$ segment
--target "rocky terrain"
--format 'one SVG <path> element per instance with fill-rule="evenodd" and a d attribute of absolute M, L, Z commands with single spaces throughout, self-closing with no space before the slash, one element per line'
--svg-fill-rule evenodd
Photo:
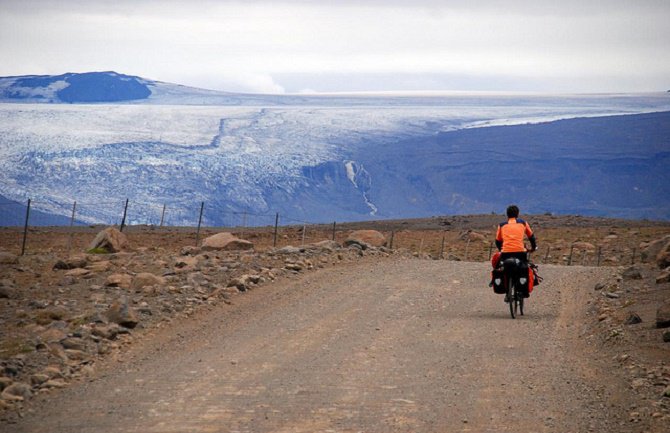
<path fill-rule="evenodd" d="M 128 227 L 123 235 L 113 228 L 102 231 L 102 227 L 30 229 L 25 256 L 20 256 L 19 232 L 10 228 L 0 229 L 0 305 L 1 418 L 0 427 L 8 425 L 32 410 L 34 396 L 55 394 L 70 383 L 96 377 L 98 365 L 123 362 L 127 348 L 157 331 L 197 318 L 221 304 L 235 303 L 238 296 L 274 281 L 292 279 L 301 274 L 362 261 L 385 261 L 397 256 L 412 260 L 487 261 L 497 215 L 484 215 L 354 224 L 335 227 L 323 226 L 281 228 L 276 243 L 272 228 L 236 228 L 231 236 L 210 228 L 198 234 L 187 228 Z M 633 393 L 640 398 L 629 410 L 630 423 L 657 428 L 670 425 L 670 331 L 669 261 L 670 225 L 663 223 L 544 215 L 529 217 L 541 245 L 535 261 L 541 264 L 607 266 L 611 270 L 586 298 L 586 315 L 582 322 L 572 324 L 582 338 L 598 348 L 597 355 L 627 376 Z"/>

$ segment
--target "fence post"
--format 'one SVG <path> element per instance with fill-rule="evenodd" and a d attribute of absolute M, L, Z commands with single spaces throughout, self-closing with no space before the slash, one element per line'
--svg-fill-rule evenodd
<path fill-rule="evenodd" d="M 548 261 L 549 256 L 550 254 L 551 248 L 552 247 L 548 246 L 547 251 L 544 258 L 543 262 L 545 265 Z"/>
<path fill-rule="evenodd" d="M 631 261 L 631 265 L 634 265 L 635 264 L 636 248 L 633 248 Z"/>
<path fill-rule="evenodd" d="M 393 250 L 394 244 L 394 239 L 395 231 L 392 231 L 391 236 L 389 249 Z"/>
<path fill-rule="evenodd" d="M 276 215 L 274 231 L 273 243 L 273 247 L 276 248 L 277 244 L 278 228 L 279 217 L 279 213 L 277 211 Z"/>
<path fill-rule="evenodd" d="M 25 223 L 24 228 L 23 238 L 22 245 L 21 256 L 23 256 L 25 252 L 25 248 L 27 236 L 28 227 L 31 203 L 31 199 L 28 199 L 27 206 Z"/>
<path fill-rule="evenodd" d="M 201 206 L 200 210 L 199 217 L 198 225 L 196 235 L 196 244 L 195 246 L 197 247 L 199 243 L 199 237 L 201 226 L 202 219 L 204 207 L 204 202 L 205 201 L 201 202 Z"/>
<path fill-rule="evenodd" d="M 332 236 L 332 240 L 335 241 L 336 233 L 336 222 L 333 222 Z"/>
<path fill-rule="evenodd" d="M 572 262 L 573 251 L 574 249 L 574 244 L 571 244 L 571 247 L 568 262 L 568 266 L 571 266 Z"/>
<path fill-rule="evenodd" d="M 601 259 L 601 255 L 602 247 L 600 246 L 598 247 L 597 256 L 597 267 L 601 266 L 600 265 Z"/>
<path fill-rule="evenodd" d="M 73 226 L 75 217 L 76 205 L 76 200 L 73 205 L 71 218 L 70 225 L 70 233 L 68 241 L 68 252 L 70 252 L 71 251 L 73 234 Z"/>
<path fill-rule="evenodd" d="M 468 236 L 468 239 L 466 243 L 465 253 L 465 257 L 464 261 L 467 261 L 468 259 L 469 246 L 471 241 L 471 240 Z"/>
<path fill-rule="evenodd" d="M 493 248 L 493 244 L 494 246 L 493 242 L 490 242 L 489 252 L 488 256 L 488 260 L 491 260 L 492 256 Z"/>
<path fill-rule="evenodd" d="M 581 266 L 584 266 L 585 264 L 585 262 L 587 254 L 587 250 L 584 250 L 583 253 L 581 262 Z"/>
<path fill-rule="evenodd" d="M 440 255 L 440 259 L 444 259 L 444 255 L 445 239 L 446 236 L 443 232 L 443 235 L 441 243 Z"/>
<path fill-rule="evenodd" d="M 127 211 L 129 200 L 128 198 L 127 198 L 125 203 L 123 216 L 122 221 L 120 226 L 120 230 L 122 233 L 125 225 L 127 215 Z"/>
<path fill-rule="evenodd" d="M 422 253 L 424 242 L 424 238 L 422 237 L 420 241 L 419 251 L 418 252 L 420 256 Z"/>
<path fill-rule="evenodd" d="M 164 204 L 162 211 L 160 222 L 159 228 L 160 226 L 162 229 L 164 222 L 164 218 L 166 210 L 166 204 Z"/>
<path fill-rule="evenodd" d="M 306 222 L 303 222 L 302 239 L 302 245 L 303 247 L 305 243 L 306 229 Z"/>

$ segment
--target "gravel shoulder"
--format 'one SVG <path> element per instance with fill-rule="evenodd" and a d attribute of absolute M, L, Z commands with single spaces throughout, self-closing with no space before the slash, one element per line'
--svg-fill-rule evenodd
<path fill-rule="evenodd" d="M 611 276 L 612 269 L 542 266 L 544 280 L 527 304 L 527 315 L 512 321 L 502 298 L 488 289 L 488 264 L 478 263 L 395 259 L 368 261 L 329 268 L 272 284 L 234 298 L 233 305 L 221 305 L 153 332 L 114 359 L 105 360 L 94 377 L 47 396 L 37 396 L 34 409 L 16 424 L 0 426 L 0 431 L 25 432 L 354 432 L 440 432 L 449 431 L 500 432 L 667 431 L 668 419 L 629 421 L 629 409 L 636 399 L 626 379 L 611 368 L 611 354 L 600 352 L 589 338 L 586 316 L 594 284 Z"/>

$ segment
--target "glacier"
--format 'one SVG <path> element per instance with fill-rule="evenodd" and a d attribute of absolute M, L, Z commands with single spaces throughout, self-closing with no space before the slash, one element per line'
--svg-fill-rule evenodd
<path fill-rule="evenodd" d="M 258 225 L 271 225 L 278 211 L 284 223 L 344 221 L 498 211 L 509 202 L 521 202 L 531 211 L 670 219 L 666 187 L 649 188 L 649 172 L 658 169 L 659 181 L 667 183 L 668 121 L 669 94 L 598 95 L 510 95 L 364 96 L 240 95 L 194 91 L 155 82 L 152 96 L 138 103 L 59 104 L 0 102 L 0 196 L 22 204 L 30 197 L 36 210 L 67 217 L 76 201 L 78 222 L 118 224 L 126 198 L 130 201 L 128 216 L 130 224 L 157 224 L 166 205 L 166 225 L 197 225 L 200 202 L 205 202 L 205 225 L 237 225 L 243 217 Z M 585 191 L 567 201 L 559 187 L 541 179 L 574 169 L 573 177 L 561 178 L 564 185 L 585 177 L 589 159 L 593 166 L 618 164 L 640 192 L 608 191 L 633 203 L 598 203 L 604 192 L 596 184 L 605 181 L 613 187 L 628 188 L 603 166 L 600 179 L 580 182 Z M 524 186 L 501 193 L 488 187 L 492 181 L 507 182 L 496 167 L 524 167 L 528 158 L 535 159 L 527 182 L 543 200 L 531 200 Z M 620 119 L 647 121 L 635 140 L 637 155 L 625 146 L 627 124 Z M 637 157 L 639 164 L 632 168 L 621 161 Z M 546 200 L 549 194 L 562 194 L 559 200 Z M 521 137 L 511 131 L 528 131 Z M 579 133 L 581 127 L 595 134 Z M 598 134 L 611 142 L 599 142 Z M 508 142 L 495 140 L 510 135 Z M 539 130 L 554 134 L 546 138 Z M 577 142 L 588 134 L 587 142 Z"/>

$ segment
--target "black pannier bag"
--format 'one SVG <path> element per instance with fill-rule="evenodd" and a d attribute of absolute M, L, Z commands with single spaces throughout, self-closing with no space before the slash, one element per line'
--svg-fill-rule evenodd
<path fill-rule="evenodd" d="M 494 293 L 499 294 L 506 294 L 505 282 L 505 278 L 504 271 L 500 268 L 495 268 L 491 273 L 491 281 L 490 285 L 493 287 Z"/>

